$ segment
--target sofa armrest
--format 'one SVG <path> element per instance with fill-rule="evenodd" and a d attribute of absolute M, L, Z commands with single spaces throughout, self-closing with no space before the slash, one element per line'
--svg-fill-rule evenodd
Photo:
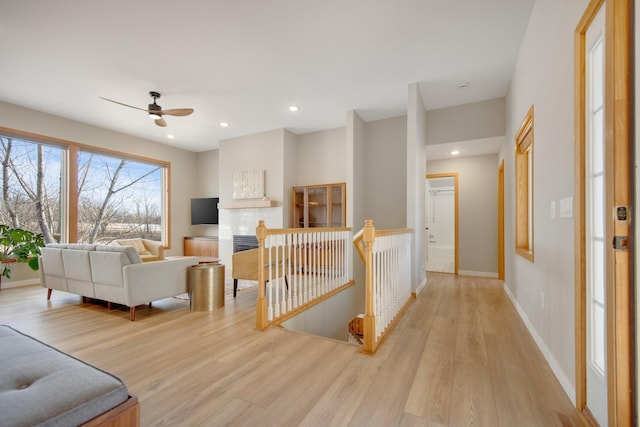
<path fill-rule="evenodd" d="M 130 307 L 181 294 L 186 293 L 187 289 L 188 268 L 193 265 L 197 265 L 199 260 L 195 257 L 183 257 L 179 258 L 143 263 L 123 266 L 125 303 Z"/>
<path fill-rule="evenodd" d="M 164 247 L 162 243 L 163 242 L 146 239 L 142 239 L 142 241 L 145 247 L 151 254 L 160 259 L 164 259 Z"/>

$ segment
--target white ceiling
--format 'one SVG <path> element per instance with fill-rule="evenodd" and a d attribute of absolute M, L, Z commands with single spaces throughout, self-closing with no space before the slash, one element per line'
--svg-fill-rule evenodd
<path fill-rule="evenodd" d="M 367 121 L 406 114 L 407 84 L 418 82 L 427 110 L 505 96 L 517 54 L 535 0 L 153 0 L 112 0 L 101 2 L 81 0 L 0 0 L 0 100 L 94 125 L 194 151 L 217 149 L 219 140 L 277 128 L 288 128 L 296 134 L 345 126 L 347 110 L 355 110 Z M 158 102 L 164 109 L 190 107 L 196 111 L 189 117 L 166 117 L 168 128 L 156 127 L 145 113 L 98 99 L 104 97 L 143 108 L 151 102 L 150 89 L 163 94 Z M 297 114 L 287 111 L 291 103 L 301 107 Z M 226 129 L 218 125 L 223 121 L 231 123 Z M 176 140 L 167 140 L 167 133 L 175 134 Z M 457 87 L 467 81 L 468 88 Z"/>

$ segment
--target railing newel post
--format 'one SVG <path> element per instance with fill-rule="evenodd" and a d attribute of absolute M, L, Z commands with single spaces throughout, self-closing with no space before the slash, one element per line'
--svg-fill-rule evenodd
<path fill-rule="evenodd" d="M 373 246 L 375 239 L 375 229 L 372 219 L 366 219 L 363 231 L 363 235 L 365 266 L 365 313 L 363 321 L 363 351 L 367 353 L 373 353 L 375 349 L 376 334 L 375 327 L 374 298 L 373 279 L 374 275 L 373 268 Z"/>
<path fill-rule="evenodd" d="M 265 296 L 265 285 L 264 268 L 258 268 L 258 296 L 256 310 L 256 326 L 258 330 L 265 330 L 268 324 L 267 317 L 267 302 Z M 264 266 L 264 247 L 267 234 L 267 229 L 264 223 L 264 220 L 260 220 L 256 229 L 256 237 L 258 241 L 258 266 Z"/>

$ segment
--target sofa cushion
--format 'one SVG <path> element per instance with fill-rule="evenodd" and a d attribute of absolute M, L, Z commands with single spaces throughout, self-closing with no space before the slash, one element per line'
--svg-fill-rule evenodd
<path fill-rule="evenodd" d="M 79 425 L 90 420 L 127 400 L 128 394 L 126 385 L 117 377 L 70 356 L 33 338 L 23 334 L 6 325 L 0 325 L 0 404 L 0 424 L 11 426 L 45 426 L 49 427 Z"/>
<path fill-rule="evenodd" d="M 95 296 L 89 259 L 90 250 L 63 250 L 62 255 L 65 273 L 67 278 L 69 292 L 88 297 L 94 298 Z"/>

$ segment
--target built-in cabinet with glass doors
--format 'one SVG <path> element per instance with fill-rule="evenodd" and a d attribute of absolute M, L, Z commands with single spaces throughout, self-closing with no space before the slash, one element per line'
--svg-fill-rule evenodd
<path fill-rule="evenodd" d="M 307 186 L 293 187 L 292 192 L 292 228 L 298 228 L 331 227 L 345 227 L 346 223 L 346 183 L 336 183 L 334 184 L 313 185 Z"/>

